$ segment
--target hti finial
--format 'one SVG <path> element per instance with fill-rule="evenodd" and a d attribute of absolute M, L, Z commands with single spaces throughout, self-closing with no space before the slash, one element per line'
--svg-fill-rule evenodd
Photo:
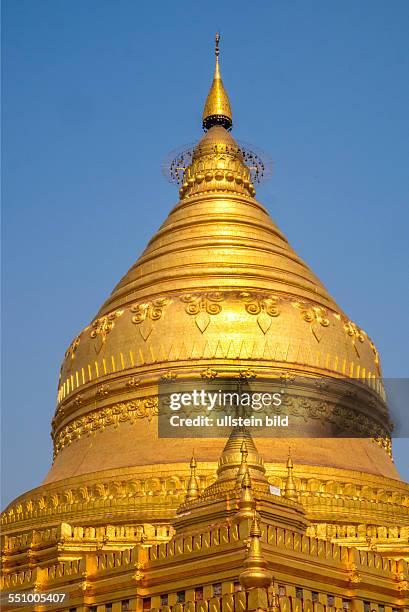
<path fill-rule="evenodd" d="M 221 126 L 228 130 L 232 128 L 232 114 L 229 99 L 223 85 L 220 73 L 219 60 L 219 49 L 220 35 L 218 31 L 215 36 L 215 71 L 212 85 L 207 96 L 202 118 L 203 129 L 208 130 L 214 126 Z"/>
<path fill-rule="evenodd" d="M 219 56 L 219 47 L 220 35 L 218 31 L 215 36 L 215 55 L 217 59 Z"/>

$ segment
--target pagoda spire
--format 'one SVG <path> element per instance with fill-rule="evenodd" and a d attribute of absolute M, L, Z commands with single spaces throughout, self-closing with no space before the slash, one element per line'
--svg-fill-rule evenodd
<path fill-rule="evenodd" d="M 212 127 L 218 125 L 223 127 L 227 130 L 230 130 L 232 126 L 232 113 L 229 99 L 221 78 L 219 63 L 219 51 L 220 34 L 216 32 L 215 41 L 215 69 L 213 81 L 207 97 L 203 113 L 202 121 L 203 129 L 208 130 Z"/>
<path fill-rule="evenodd" d="M 296 487 L 295 482 L 293 476 L 293 472 L 294 466 L 291 455 L 291 448 L 289 448 L 289 452 L 286 466 L 287 468 L 287 476 L 285 484 L 284 493 L 284 498 L 289 499 L 294 501 L 298 501 L 298 496 Z"/>
<path fill-rule="evenodd" d="M 272 575 L 267 568 L 267 563 L 263 555 L 260 540 L 262 534 L 256 511 L 254 512 L 250 530 L 248 553 L 247 557 L 244 563 L 244 570 L 239 576 L 240 584 L 246 589 L 265 588 L 269 587 L 272 581 Z"/>
<path fill-rule="evenodd" d="M 185 499 L 186 502 L 190 502 L 196 500 L 200 495 L 200 488 L 198 479 L 196 475 L 196 471 L 197 463 L 193 452 L 190 464 L 190 476 L 187 487 Z"/>
<path fill-rule="evenodd" d="M 225 480 L 230 480 L 234 482 L 234 486 L 241 486 L 241 479 L 248 466 L 252 478 L 267 484 L 264 464 L 262 459 L 257 450 L 250 432 L 244 427 L 233 427 L 223 451 L 219 459 L 217 472 L 218 482 Z"/>
<path fill-rule="evenodd" d="M 242 478 L 241 485 L 241 494 L 240 499 L 238 505 L 238 511 L 236 515 L 236 520 L 241 521 L 242 519 L 251 518 L 253 517 L 256 507 L 256 503 L 253 496 L 252 491 L 252 484 L 250 475 L 249 470 L 247 464 L 245 464 L 245 472 Z"/>
<path fill-rule="evenodd" d="M 244 475 L 248 472 L 247 460 L 248 454 L 247 446 L 245 440 L 243 440 L 240 450 L 241 456 L 241 463 L 237 473 L 236 486 L 241 487 Z"/>

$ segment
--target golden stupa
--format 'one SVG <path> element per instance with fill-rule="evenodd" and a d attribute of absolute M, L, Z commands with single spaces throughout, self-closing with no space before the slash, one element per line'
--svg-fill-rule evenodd
<path fill-rule="evenodd" d="M 51 608 L 94 612 L 159 609 L 163 612 L 262 609 L 314 609 L 307 605 L 369 610 L 366 604 L 384 606 L 385 612 L 408 607 L 409 487 L 401 480 L 393 463 L 378 351 L 369 336 L 342 311 L 307 265 L 299 258 L 256 197 L 251 172 L 231 132 L 233 114 L 220 74 L 217 36 L 215 76 L 203 112 L 204 135 L 194 149 L 189 166 L 184 169 L 179 200 L 135 264 L 119 282 L 91 323 L 76 337 L 66 351 L 60 374 L 57 406 L 52 425 L 55 459 L 42 485 L 20 496 L 3 511 L 3 586 L 6 592 L 70 592 L 70 603 Z M 158 382 L 192 378 L 207 381 L 225 377 L 250 380 L 258 378 L 287 381 L 303 377 L 316 385 L 309 396 L 307 410 L 312 419 L 330 407 L 325 380 L 340 380 L 347 386 L 351 427 L 372 426 L 374 434 L 358 438 L 253 439 L 247 432 L 233 432 L 227 444 L 223 439 L 158 439 Z"/>

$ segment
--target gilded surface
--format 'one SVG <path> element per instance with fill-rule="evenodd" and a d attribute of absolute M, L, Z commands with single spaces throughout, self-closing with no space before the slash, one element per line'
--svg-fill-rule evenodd
<path fill-rule="evenodd" d="M 255 189 L 242 150 L 228 131 L 233 121 L 230 104 L 220 76 L 217 36 L 215 74 L 203 115 L 206 133 L 196 147 L 180 188 L 180 199 L 136 263 L 119 282 L 91 324 L 78 334 L 66 351 L 59 382 L 57 408 L 53 421 L 54 463 L 45 484 L 16 498 L 2 514 L 3 590 L 39 593 L 69 591 L 69 609 L 90 610 L 177 612 L 243 612 L 249 610 L 317 611 L 354 609 L 365 612 L 368 606 L 388 612 L 409 607 L 409 488 L 399 478 L 391 460 L 390 424 L 382 382 L 379 353 L 370 337 L 344 313 L 255 199 Z M 210 382 L 228 376 L 244 381 L 279 380 L 289 413 L 326 424 L 344 422 L 372 439 L 292 439 L 291 461 L 287 461 L 288 440 L 256 440 L 263 457 L 250 444 L 247 454 L 228 444 L 222 454 L 219 440 L 169 440 L 157 438 L 158 382 L 187 378 Z M 346 388 L 341 406 L 331 395 L 331 380 L 342 381 Z M 307 379 L 308 393 L 290 397 L 285 388 Z"/>

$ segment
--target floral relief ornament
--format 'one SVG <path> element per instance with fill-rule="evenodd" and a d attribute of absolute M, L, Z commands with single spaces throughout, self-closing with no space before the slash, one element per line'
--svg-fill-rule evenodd
<path fill-rule="evenodd" d="M 161 376 L 161 379 L 165 381 L 170 382 L 174 381 L 177 377 L 177 375 L 176 373 L 171 371 L 168 371 Z"/>
<path fill-rule="evenodd" d="M 371 339 L 370 341 L 370 346 L 372 351 L 374 355 L 374 359 L 378 375 L 380 376 L 381 374 L 380 360 L 379 353 L 375 345 Z"/>
<path fill-rule="evenodd" d="M 187 314 L 195 316 L 195 323 L 201 333 L 204 333 L 211 321 L 211 317 L 220 313 L 222 309 L 221 303 L 224 299 L 223 293 L 219 292 L 210 292 L 212 293 L 198 294 L 187 294 L 181 297 L 182 302 L 186 303 L 187 305 L 185 309 Z"/>
<path fill-rule="evenodd" d="M 65 354 L 65 358 L 68 359 L 70 356 L 72 361 L 75 357 L 75 354 L 78 347 L 80 343 L 80 336 L 77 336 L 71 343 L 67 350 Z"/>
<path fill-rule="evenodd" d="M 140 385 L 141 381 L 141 379 L 137 377 L 133 376 L 126 382 L 126 387 L 130 390 L 135 389 Z"/>
<path fill-rule="evenodd" d="M 247 369 L 241 370 L 239 371 L 238 378 L 243 379 L 253 379 L 257 377 L 257 373 L 252 369 L 248 368 Z"/>
<path fill-rule="evenodd" d="M 361 357 L 356 343 L 358 341 L 361 343 L 363 343 L 365 339 L 364 332 L 355 324 L 351 321 L 346 321 L 344 324 L 344 329 L 347 334 L 351 339 L 353 346 L 358 357 Z"/>
<path fill-rule="evenodd" d="M 239 296 L 241 299 L 245 301 L 245 311 L 252 315 L 257 315 L 257 323 L 263 333 L 266 334 L 272 323 L 272 318 L 279 316 L 281 311 L 278 306 L 279 298 L 273 295 L 265 296 L 258 295 L 247 292 L 241 292 Z"/>
<path fill-rule="evenodd" d="M 327 315 L 327 311 L 323 307 L 311 305 L 303 302 L 293 302 L 294 307 L 298 308 L 300 310 L 302 318 L 305 322 L 309 323 L 310 330 L 312 334 L 318 343 L 322 340 L 322 332 L 320 331 L 318 326 L 325 328 L 329 326 L 330 322 Z"/>
<path fill-rule="evenodd" d="M 140 334 L 143 340 L 146 341 L 152 332 L 153 328 L 153 321 L 159 320 L 163 314 L 164 307 L 170 303 L 169 298 L 158 298 L 150 302 L 136 304 L 131 307 L 131 312 L 134 313 L 132 317 L 132 323 L 138 325 Z"/>
<path fill-rule="evenodd" d="M 296 376 L 292 373 L 285 371 L 280 374 L 280 378 L 281 380 L 284 384 L 294 382 Z"/>
<path fill-rule="evenodd" d="M 217 371 L 209 367 L 208 368 L 201 372 L 201 376 L 203 379 L 207 379 L 211 380 L 217 377 L 218 375 Z"/>
<path fill-rule="evenodd" d="M 92 324 L 91 338 L 96 339 L 95 350 L 98 354 L 104 345 L 106 341 L 108 335 L 113 329 L 115 324 L 115 320 L 123 314 L 124 310 L 119 310 L 99 318 Z"/>
<path fill-rule="evenodd" d="M 96 391 L 96 397 L 102 398 L 106 397 L 109 393 L 109 385 L 101 385 Z"/>

